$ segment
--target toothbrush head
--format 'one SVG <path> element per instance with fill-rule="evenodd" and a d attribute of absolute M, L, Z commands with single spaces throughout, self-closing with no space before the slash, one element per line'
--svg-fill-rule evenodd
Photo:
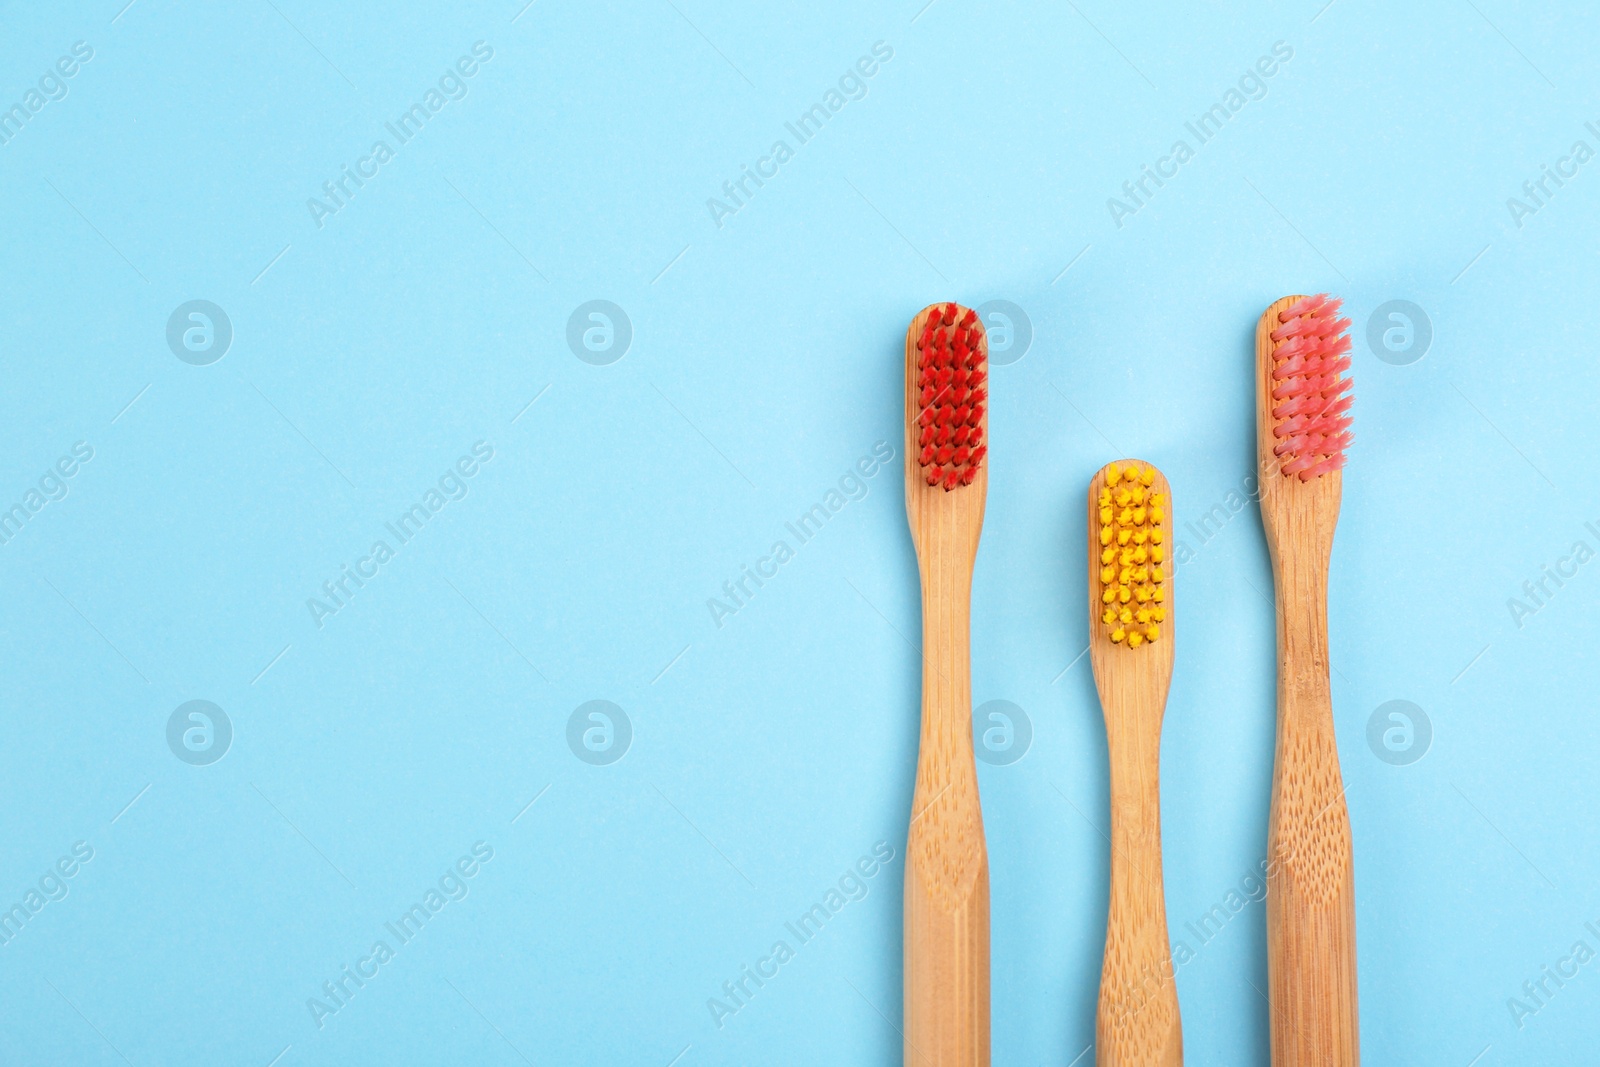
<path fill-rule="evenodd" d="M 987 345 L 985 330 L 975 311 L 952 302 L 928 306 L 913 323 L 911 333 L 915 347 L 908 350 L 908 416 L 911 443 L 925 484 L 948 491 L 973 484 L 986 455 Z"/>
<path fill-rule="evenodd" d="M 1351 440 L 1351 380 L 1344 374 L 1351 366 L 1350 319 L 1338 317 L 1342 301 L 1323 294 L 1295 299 L 1264 323 L 1270 342 L 1269 413 L 1274 455 L 1282 475 L 1304 481 L 1342 469 L 1346 461 L 1345 451 Z"/>
<path fill-rule="evenodd" d="M 1161 641 L 1169 607 L 1170 495 L 1166 479 L 1152 465 L 1130 460 L 1108 464 L 1095 476 L 1090 489 L 1091 617 L 1098 621 L 1091 640 L 1136 649 Z"/>

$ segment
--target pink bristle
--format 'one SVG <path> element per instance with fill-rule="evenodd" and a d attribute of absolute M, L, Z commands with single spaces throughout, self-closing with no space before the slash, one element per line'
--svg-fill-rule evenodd
<path fill-rule="evenodd" d="M 1343 468 L 1350 437 L 1352 397 L 1346 394 L 1352 383 L 1344 374 L 1351 366 L 1350 319 L 1337 317 L 1343 302 L 1324 294 L 1299 299 L 1277 315 L 1279 324 L 1269 335 L 1273 342 L 1271 384 L 1274 454 L 1282 459 L 1282 473 L 1304 481 Z"/>

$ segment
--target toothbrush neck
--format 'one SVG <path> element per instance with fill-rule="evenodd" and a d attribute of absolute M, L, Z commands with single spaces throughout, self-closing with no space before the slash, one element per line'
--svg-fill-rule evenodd
<path fill-rule="evenodd" d="M 944 745 L 970 739 L 971 693 L 970 668 L 970 569 L 932 567 L 924 576 L 922 610 L 923 733 L 925 738 L 935 738 Z"/>

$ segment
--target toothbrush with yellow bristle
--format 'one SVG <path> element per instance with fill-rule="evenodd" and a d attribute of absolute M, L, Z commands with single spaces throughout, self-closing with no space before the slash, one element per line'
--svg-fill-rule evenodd
<path fill-rule="evenodd" d="M 1256 338 L 1258 446 L 1261 476 L 1260 509 L 1274 568 L 1278 659 L 1277 742 L 1269 832 L 1267 918 L 1272 1062 L 1275 1067 L 1356 1067 L 1359 1061 L 1353 855 L 1332 714 L 1326 605 L 1329 561 L 1340 506 L 1344 452 L 1350 441 L 1349 319 L 1339 317 L 1340 300 L 1321 295 L 1285 297 L 1271 305 L 1259 320 Z"/>
<path fill-rule="evenodd" d="M 1134 460 L 1108 464 L 1091 481 L 1088 494 L 1090 659 L 1105 719 L 1110 768 L 1111 816 L 1110 887 L 1106 938 L 1096 1025 L 1097 1067 L 1178 1067 L 1182 1062 L 1181 1026 L 1165 916 L 1160 839 L 1159 770 L 1160 736 L 1173 665 L 1171 584 L 1167 566 L 1170 499 L 1168 482 L 1155 467 Z"/>

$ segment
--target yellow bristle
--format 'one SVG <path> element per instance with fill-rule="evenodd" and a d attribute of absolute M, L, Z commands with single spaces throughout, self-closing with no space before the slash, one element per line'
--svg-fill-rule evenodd
<path fill-rule="evenodd" d="M 1166 539 L 1165 527 L 1170 494 L 1155 488 L 1160 473 L 1154 468 L 1138 464 L 1114 463 L 1105 468 L 1103 481 L 1091 496 L 1091 513 L 1099 512 L 1101 622 L 1111 642 L 1133 649 L 1158 642 L 1165 619 Z"/>

